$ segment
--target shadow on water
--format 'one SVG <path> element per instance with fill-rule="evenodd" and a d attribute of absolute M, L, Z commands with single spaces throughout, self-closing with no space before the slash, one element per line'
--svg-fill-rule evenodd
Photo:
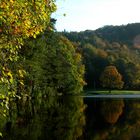
<path fill-rule="evenodd" d="M 52 97 L 51 96 L 43 99 L 29 100 L 22 100 L 20 104 L 20 110 L 17 110 L 17 106 L 13 101 L 11 111 L 11 118 L 1 118 L 0 123 L 1 131 L 3 132 L 3 136 L 2 140 L 140 140 L 140 99 L 136 98 L 102 98 L 93 97 L 85 96 L 87 97 L 74 96 Z"/>

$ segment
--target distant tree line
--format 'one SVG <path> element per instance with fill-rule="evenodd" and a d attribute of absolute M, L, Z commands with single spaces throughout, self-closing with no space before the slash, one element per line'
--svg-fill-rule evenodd
<path fill-rule="evenodd" d="M 72 41 L 75 47 L 76 46 L 77 47 L 77 51 L 81 53 L 82 54 L 83 62 L 85 66 L 85 80 L 87 84 L 86 88 L 91 88 L 96 89 L 103 88 L 103 87 L 100 80 L 101 75 L 105 68 L 109 66 L 114 66 L 120 74 L 122 76 L 122 80 L 124 83 L 123 89 L 140 89 L 140 57 L 139 59 L 140 52 L 138 40 L 140 31 L 139 32 L 140 26 L 139 22 L 135 24 L 129 24 L 125 26 L 107 26 L 99 29 L 95 31 L 91 31 L 89 30 L 82 32 L 63 32 L 59 33 L 62 34 Z"/>

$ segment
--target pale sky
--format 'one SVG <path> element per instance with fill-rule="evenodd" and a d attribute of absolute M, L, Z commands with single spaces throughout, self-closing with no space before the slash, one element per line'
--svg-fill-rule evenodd
<path fill-rule="evenodd" d="M 96 28 L 102 27 L 106 25 L 120 25 L 124 24 L 140 22 L 140 0 L 56 0 L 57 2 L 57 8 L 58 6 L 57 12 L 52 15 L 57 19 L 56 25 L 56 29 L 59 31 L 64 31 L 62 30 L 71 31 L 83 31 L 88 29 L 93 30 L 98 29 Z M 63 15 L 65 12 L 66 16 L 64 17 Z"/>

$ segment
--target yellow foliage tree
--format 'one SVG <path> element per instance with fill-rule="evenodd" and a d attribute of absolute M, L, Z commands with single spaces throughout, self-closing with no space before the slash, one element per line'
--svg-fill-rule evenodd
<path fill-rule="evenodd" d="M 0 98 L 3 102 L 1 104 L 2 108 L 6 105 L 7 109 L 8 107 L 8 103 L 11 97 L 13 97 L 12 98 L 16 96 L 16 90 L 17 82 L 16 77 L 17 77 L 18 80 L 21 75 L 21 73 L 22 67 L 18 66 L 20 68 L 14 69 L 16 68 L 12 65 L 17 65 L 16 63 L 19 57 L 19 55 L 18 54 L 24 43 L 24 40 L 30 37 L 35 37 L 44 30 L 49 27 L 50 23 L 51 13 L 55 11 L 56 9 L 55 0 L 1 0 L 0 3 Z M 15 73 L 19 73 L 19 74 L 16 75 Z M 22 80 L 20 83 L 23 84 Z M 17 75 L 19 75 L 19 77 L 18 78 Z M 4 101 L 4 106 L 3 104 Z"/>

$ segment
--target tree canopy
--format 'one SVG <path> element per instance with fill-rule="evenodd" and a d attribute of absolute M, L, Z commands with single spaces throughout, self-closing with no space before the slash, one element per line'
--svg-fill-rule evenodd
<path fill-rule="evenodd" d="M 4 0 L 0 1 L 0 72 L 1 70 L 0 76 L 1 74 L 0 81 L 0 99 L 2 99 L 5 103 L 0 105 L 5 106 L 8 108 L 8 103 L 10 100 L 10 98 L 16 97 L 16 91 L 19 86 L 18 85 L 17 79 L 21 79 L 20 78 L 25 72 L 23 69 L 22 65 L 21 65 L 17 62 L 20 57 L 19 55 L 19 51 L 22 47 L 24 43 L 24 40 L 30 37 L 34 37 L 34 38 L 39 34 L 45 30 L 43 29 L 49 28 L 50 24 L 51 13 L 55 11 L 56 9 L 55 1 L 53 0 L 41 0 L 43 1 L 37 0 L 29 0 L 31 1 L 25 0 Z M 23 84 L 23 82 L 20 83 Z"/>
<path fill-rule="evenodd" d="M 83 62 L 85 66 L 85 79 L 88 85 L 84 87 L 86 88 L 99 89 L 103 88 L 102 87 L 100 83 L 100 76 L 106 66 L 112 65 L 116 67 L 120 74 L 122 75 L 124 83 L 123 89 L 139 89 L 140 87 L 139 69 L 140 65 L 140 56 L 139 58 L 140 53 L 139 44 L 140 24 L 138 23 L 133 23 L 135 24 L 131 24 L 119 26 L 106 26 L 98 29 L 94 31 L 90 30 L 83 31 L 79 32 L 63 32 L 59 33 L 65 36 L 71 41 L 78 46 L 78 51 L 82 53 Z"/>
<path fill-rule="evenodd" d="M 76 49 L 69 40 L 62 36 L 60 36 L 53 32 L 47 31 L 46 32 L 36 39 L 30 41 L 25 44 L 30 46 L 30 48 L 34 48 L 33 52 L 28 54 L 26 50 L 23 55 L 27 54 L 26 55 L 26 59 L 30 61 L 29 62 L 27 61 L 25 70 L 30 72 L 28 74 L 32 75 L 30 81 L 32 79 L 35 83 L 34 88 L 41 88 L 41 91 L 44 92 L 50 89 L 54 91 L 54 94 L 60 93 L 65 95 L 70 94 L 77 94 L 81 92 L 83 87 L 85 83 L 83 79 L 84 71 L 84 67 L 81 61 L 81 56 L 80 54 L 76 52 Z"/>
<path fill-rule="evenodd" d="M 102 86 L 110 89 L 116 89 L 114 88 L 121 89 L 123 86 L 124 82 L 122 81 L 122 77 L 120 73 L 118 71 L 115 66 L 107 66 L 102 73 L 100 79 Z"/>

